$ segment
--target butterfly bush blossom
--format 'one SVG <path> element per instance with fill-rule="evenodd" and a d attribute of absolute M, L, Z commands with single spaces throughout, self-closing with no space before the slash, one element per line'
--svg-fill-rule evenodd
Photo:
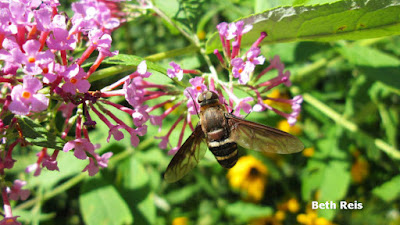
<path fill-rule="evenodd" d="M 136 111 L 132 115 L 135 122 L 141 124 L 148 119 L 152 125 L 158 126 L 161 132 L 164 119 L 174 112 L 178 112 L 179 117 L 168 130 L 164 136 L 156 136 L 155 138 L 160 140 L 159 147 L 163 149 L 169 149 L 169 154 L 173 154 L 183 145 L 184 132 L 187 127 L 193 132 L 195 126 L 192 122 L 192 116 L 197 117 L 200 107 L 196 98 L 207 89 L 218 93 L 222 104 L 226 107 L 227 111 L 241 117 L 253 111 L 258 112 L 270 110 L 286 118 L 290 125 L 294 125 L 300 112 L 302 100 L 302 96 L 296 96 L 292 99 L 273 98 L 268 96 L 271 89 L 281 84 L 289 87 L 291 84 L 290 79 L 290 72 L 285 70 L 285 66 L 280 60 L 279 56 L 274 56 L 260 73 L 255 73 L 256 66 L 263 66 L 266 60 L 261 54 L 259 45 L 263 39 L 267 37 L 266 33 L 262 32 L 259 37 L 245 53 L 241 56 L 241 40 L 243 35 L 252 29 L 252 25 L 245 25 L 243 21 L 234 23 L 221 23 L 217 27 L 223 48 L 222 55 L 217 49 L 213 52 L 222 65 L 229 73 L 230 82 L 225 82 L 219 79 L 217 75 L 209 74 L 204 74 L 185 80 L 183 74 L 193 74 L 198 75 L 200 71 L 182 69 L 180 65 L 171 62 L 166 74 L 176 83 L 172 85 L 159 85 L 145 80 L 151 75 L 143 75 L 144 72 L 140 72 L 140 66 L 144 66 L 144 61 L 138 66 L 138 71 L 130 76 L 119 81 L 119 85 L 123 85 L 124 94 L 117 90 L 111 91 L 118 85 L 113 85 L 104 90 L 120 95 L 125 94 L 127 100 Z M 179 124 L 183 122 L 176 145 L 172 146 L 170 142 L 170 136 Z M 283 103 L 291 106 L 291 112 L 283 111 L 269 102 Z M 235 93 L 235 88 L 250 93 L 247 97 L 239 98 Z M 269 80 L 264 76 L 271 70 L 276 70 L 279 75 Z M 158 99 L 162 102 L 152 106 L 150 100 Z M 156 110 L 161 108 L 166 109 L 157 114 Z M 123 107 L 118 108 L 123 111 L 131 111 Z"/>
<path fill-rule="evenodd" d="M 105 58 L 119 53 L 110 50 L 112 41 L 111 32 L 119 27 L 124 20 L 115 11 L 118 7 L 118 1 L 111 2 L 92 0 L 82 0 L 72 4 L 73 17 L 68 18 L 64 12 L 60 12 L 58 8 L 59 4 L 58 0 L 35 1 L 31 0 L 21 1 L 11 0 L 1 2 L 0 17 L 0 103 L 1 109 L 0 114 L 0 166 L 2 199 L 4 204 L 4 217 L 0 222 L 2 224 L 18 224 L 17 216 L 13 216 L 9 200 L 26 200 L 29 196 L 29 191 L 23 189 L 24 181 L 15 180 L 13 184 L 4 180 L 5 171 L 14 167 L 16 161 L 12 154 L 17 145 L 25 146 L 30 144 L 25 138 L 25 132 L 21 127 L 21 118 L 28 117 L 37 122 L 49 122 L 48 117 L 51 113 L 59 112 L 66 119 L 59 136 L 64 140 L 64 147 L 59 149 L 42 148 L 37 154 L 36 162 L 26 168 L 26 172 L 32 172 L 36 176 L 40 175 L 42 169 L 58 170 L 57 159 L 61 149 L 64 152 L 73 151 L 74 156 L 78 159 L 87 161 L 87 166 L 82 171 L 88 171 L 90 176 L 96 175 L 100 168 L 108 167 L 108 160 L 112 155 L 111 151 L 100 155 L 96 150 L 100 146 L 89 139 L 88 127 L 94 127 L 97 122 L 91 119 L 90 115 L 95 114 L 110 128 L 108 142 L 111 136 L 118 140 L 123 139 L 123 134 L 118 130 L 125 129 L 131 136 L 132 145 L 137 146 L 138 138 L 146 133 L 147 127 L 142 123 L 135 123 L 134 129 L 121 121 L 106 108 L 117 106 L 106 101 L 109 95 L 98 91 L 90 91 L 91 84 L 88 79 L 94 73 Z M 94 57 L 94 61 L 88 69 L 81 68 L 89 57 Z M 74 133 L 74 137 L 68 136 L 68 133 Z M 125 112 L 133 114 L 133 110 Z"/>
<path fill-rule="evenodd" d="M 73 16 L 69 19 L 58 8 L 59 4 L 58 0 L 37 1 L 31 0 L 22 1 L 11 0 L 1 3 L 0 16 L 0 103 L 2 109 L 0 113 L 0 176 L 4 177 L 6 169 L 12 169 L 16 161 L 12 154 L 17 145 L 24 146 L 31 144 L 25 137 L 21 124 L 26 118 L 41 123 L 49 123 L 49 115 L 59 112 L 65 121 L 58 135 L 63 141 L 63 147 L 54 150 L 49 146 L 44 147 L 36 154 L 37 160 L 26 168 L 26 172 L 39 176 L 43 168 L 60 171 L 57 161 L 59 153 L 72 154 L 78 159 L 87 161 L 87 166 L 81 169 L 93 177 L 101 168 L 107 167 L 111 152 L 100 154 L 95 150 L 101 147 L 91 139 L 88 130 L 100 122 L 108 126 L 108 143 L 112 138 L 118 141 L 128 136 L 132 146 L 137 147 L 140 141 L 139 137 L 146 135 L 148 123 L 157 126 L 161 132 L 165 118 L 178 112 L 178 118 L 163 136 L 158 136 L 160 149 L 169 149 L 170 154 L 175 153 L 182 144 L 186 128 L 194 130 L 193 117 L 197 118 L 200 107 L 197 101 L 198 95 L 207 90 L 216 91 L 227 110 L 238 117 L 254 111 L 271 110 L 286 118 L 291 126 L 295 123 L 300 110 L 301 96 L 296 96 L 292 99 L 268 98 L 268 91 L 279 84 L 290 86 L 290 72 L 286 71 L 278 56 L 274 57 L 260 73 L 255 73 L 255 69 L 264 65 L 266 59 L 261 54 L 259 44 L 268 34 L 262 33 L 257 41 L 241 56 L 241 37 L 252 28 L 241 21 L 234 23 L 221 23 L 217 27 L 223 47 L 222 54 L 216 49 L 214 54 L 229 74 L 229 82 L 221 81 L 216 74 L 203 74 L 196 70 L 183 69 L 176 62 L 171 62 L 167 74 L 174 84 L 158 84 L 148 69 L 148 63 L 142 60 L 134 72 L 99 90 L 91 90 L 90 78 L 105 58 L 117 55 L 118 51 L 111 51 L 112 38 L 110 34 L 124 22 L 120 14 L 114 11 L 118 6 L 118 1 L 82 0 L 72 4 Z M 9 200 L 26 200 L 29 196 L 29 191 L 22 188 L 26 183 L 16 179 L 13 184 L 2 180 L 1 187 L 4 209 L 4 217 L 0 223 L 19 224 L 12 212 Z M 274 101 L 291 105 L 291 113 L 280 111 L 265 102 Z M 182 124 L 177 143 L 172 146 L 170 136 L 181 122 Z M 128 104 L 115 103 L 110 99 L 115 96 L 123 96 Z M 277 70 L 278 76 L 268 80 L 263 76 L 273 69 Z M 235 93 L 236 88 L 250 93 L 247 97 L 239 98 Z M 82 67 L 89 57 L 96 58 L 89 68 Z M 120 113 L 129 115 L 133 121 L 121 121 Z M 184 74 L 191 74 L 192 78 L 188 79 Z"/>

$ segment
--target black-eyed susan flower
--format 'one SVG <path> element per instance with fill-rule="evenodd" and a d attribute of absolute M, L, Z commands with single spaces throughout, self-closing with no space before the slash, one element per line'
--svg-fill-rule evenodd
<path fill-rule="evenodd" d="M 172 224 L 173 225 L 186 225 L 190 224 L 187 222 L 189 221 L 187 217 L 177 217 L 173 219 Z"/>
<path fill-rule="evenodd" d="M 305 157 L 311 157 L 313 156 L 315 152 L 315 148 L 313 147 L 308 147 L 310 148 L 305 148 L 302 153 Z"/>
<path fill-rule="evenodd" d="M 296 216 L 298 217 L 296 218 L 298 223 L 306 225 L 335 225 L 332 222 L 322 217 L 318 217 L 316 211 L 310 210 L 306 210 L 308 211 L 304 214 L 300 214 Z"/>
<path fill-rule="evenodd" d="M 301 134 L 302 131 L 300 127 L 296 124 L 291 126 L 288 122 L 287 120 L 280 120 L 277 125 L 277 128 L 281 130 L 291 134 L 293 135 L 297 135 Z"/>
<path fill-rule="evenodd" d="M 266 166 L 260 161 L 253 156 L 249 155 L 250 156 L 244 156 L 239 159 L 235 166 L 230 169 L 227 175 L 231 187 L 240 191 L 245 195 L 245 199 L 250 201 L 257 202 L 261 200 L 264 195 L 264 190 L 267 183 L 267 177 L 268 171 Z"/>
<path fill-rule="evenodd" d="M 298 212 L 300 208 L 300 205 L 297 199 L 296 198 L 292 198 L 288 200 L 287 203 L 287 208 L 289 212 L 294 213 Z"/>

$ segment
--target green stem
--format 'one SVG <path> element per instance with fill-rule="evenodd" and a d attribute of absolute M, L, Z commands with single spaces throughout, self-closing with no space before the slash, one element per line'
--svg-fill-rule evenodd
<path fill-rule="evenodd" d="M 95 81 L 103 79 L 129 70 L 136 68 L 136 66 L 130 65 L 129 66 L 125 65 L 117 65 L 115 66 L 114 66 L 102 69 L 95 72 L 88 78 L 88 81 L 91 83 Z"/>
<path fill-rule="evenodd" d="M 39 202 L 40 201 L 45 201 L 55 196 L 64 192 L 70 188 L 74 186 L 83 180 L 87 175 L 83 173 L 81 173 L 59 186 L 52 190 L 52 191 L 45 194 L 43 196 L 39 196 L 31 200 L 25 202 L 17 206 L 16 209 L 19 210 L 25 209 L 33 206 Z"/>
<path fill-rule="evenodd" d="M 43 195 L 38 196 L 35 198 L 25 202 L 17 206 L 16 209 L 20 210 L 25 209 L 26 209 L 40 203 L 40 202 L 45 201 L 54 197 L 64 192 L 73 187 L 82 181 L 86 178 L 87 178 L 87 174 L 83 173 L 80 173 L 66 182 L 53 189 L 52 191 L 47 193 Z M 109 167 L 111 168 L 118 164 L 118 162 L 122 160 L 127 158 L 134 153 L 134 152 L 133 148 L 128 148 L 127 150 L 116 155 L 111 158 L 109 163 Z M 154 143 L 153 139 L 149 138 L 141 142 L 137 148 L 137 150 L 142 150 Z"/>
<path fill-rule="evenodd" d="M 311 105 L 320 111 L 340 125 L 351 132 L 360 134 L 364 138 L 369 142 L 375 145 L 375 146 L 383 151 L 393 158 L 396 159 L 400 159 L 400 151 L 395 148 L 384 141 L 373 137 L 361 130 L 359 128 L 357 125 L 350 121 L 349 121 L 338 113 L 308 93 L 304 93 L 303 96 L 304 101 Z"/>
<path fill-rule="evenodd" d="M 179 26 L 178 26 L 162 11 L 153 5 L 152 8 L 158 15 L 174 27 L 178 30 L 190 41 L 192 45 L 198 46 L 198 42 L 197 44 L 193 37 Z"/>
<path fill-rule="evenodd" d="M 182 48 L 164 52 L 155 54 L 145 57 L 146 60 L 153 61 L 159 61 L 166 58 L 170 58 L 187 54 L 197 52 L 201 49 L 200 48 L 194 45 L 189 45 L 189 46 Z"/>

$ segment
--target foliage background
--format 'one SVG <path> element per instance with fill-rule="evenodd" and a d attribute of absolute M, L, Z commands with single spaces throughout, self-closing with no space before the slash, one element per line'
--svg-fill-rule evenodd
<path fill-rule="evenodd" d="M 102 145 L 102 151 L 114 151 L 109 168 L 92 177 L 81 173 L 83 163 L 73 158 L 72 154 L 61 154 L 59 164 L 60 172 L 43 171 L 41 176 L 34 177 L 23 172 L 26 166 L 33 163 L 34 156 L 40 148 L 30 147 L 20 150 L 19 162 L 10 175 L 27 180 L 33 194 L 30 200 L 15 206 L 15 215 L 20 215 L 23 222 L 37 224 L 170 224 L 179 217 L 186 217 L 181 224 L 266 224 L 268 219 L 285 224 L 297 224 L 297 215 L 307 213 L 312 200 L 337 202 L 341 200 L 363 202 L 363 210 L 318 210 L 318 216 L 338 224 L 400 224 L 399 199 L 400 195 L 399 154 L 398 150 L 400 103 L 400 37 L 390 36 L 355 41 L 274 43 L 262 46 L 262 52 L 268 59 L 278 54 L 291 72 L 292 88 L 281 90 L 289 95 L 302 94 L 304 99 L 300 121 L 297 126 L 302 130 L 297 134 L 307 147 L 315 149 L 312 155 L 299 154 L 280 156 L 267 156 L 241 148 L 241 155 L 253 155 L 268 167 L 268 182 L 263 199 L 258 203 L 246 202 L 238 191 L 230 188 L 225 169 L 219 166 L 209 152 L 199 165 L 188 176 L 173 185 L 163 182 L 162 176 L 171 158 L 165 150 L 160 150 L 154 136 L 163 136 L 178 116 L 180 112 L 164 121 L 162 133 L 152 126 L 137 148 L 131 147 L 128 140 L 105 142 L 106 127 L 99 126 L 91 132 L 91 137 Z M 120 28 L 113 33 L 113 47 L 122 53 L 155 60 L 158 65 L 166 68 L 172 59 L 186 69 L 196 69 L 208 71 L 203 54 L 191 47 L 191 42 L 174 26 L 150 10 L 134 18 L 133 2 L 127 2 L 123 9 L 132 12 L 130 19 Z M 231 22 L 246 16 L 276 7 L 295 5 L 309 5 L 331 3 L 341 1 L 278 1 L 263 1 L 205 0 L 197 1 L 157 0 L 153 3 L 187 33 L 196 34 L 203 46 L 216 30 L 214 26 L 223 21 Z M 301 207 L 295 212 L 287 212 L 284 221 L 273 220 L 280 205 L 292 198 L 296 199 Z M 276 127 L 281 118 L 270 113 L 251 113 L 247 119 Z M 92 84 L 100 88 L 123 76 L 128 72 L 99 80 Z M 62 8 L 69 14 L 70 1 L 61 1 Z M 154 71 L 163 82 L 171 82 L 164 74 Z M 210 55 L 213 64 L 218 65 L 216 57 Z M 174 132 L 171 139 L 177 139 L 179 132 Z M 183 51 L 167 52 L 183 48 Z M 163 56 L 154 54 L 168 52 Z M 273 34 L 275 30 L 267 30 Z"/>

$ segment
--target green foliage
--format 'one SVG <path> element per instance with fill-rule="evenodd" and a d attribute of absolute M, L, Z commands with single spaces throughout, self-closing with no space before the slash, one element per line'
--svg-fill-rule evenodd
<path fill-rule="evenodd" d="M 93 143 L 101 143 L 100 152 L 113 151 L 109 167 L 92 178 L 81 172 L 87 163 L 74 158 L 72 152 L 58 155 L 60 172 L 43 170 L 40 177 L 28 176 L 28 183 L 34 191 L 32 200 L 17 206 L 17 215 L 21 215 L 27 224 L 37 220 L 44 224 L 66 223 L 73 224 L 171 224 L 175 218 L 184 217 L 192 224 L 248 224 L 257 219 L 274 219 L 278 211 L 286 211 L 286 217 L 282 224 L 298 224 L 297 215 L 308 213 L 311 201 L 362 202 L 363 210 L 318 210 L 317 215 L 339 224 L 399 224 L 400 184 L 399 170 L 400 86 L 400 38 L 396 36 L 400 30 L 400 5 L 398 1 L 315 0 L 263 1 L 225 1 L 207 0 L 199 1 L 155 0 L 156 8 L 137 18 L 129 20 L 113 33 L 113 45 L 121 54 L 104 61 L 103 67 L 91 75 L 90 81 L 106 81 L 133 71 L 143 59 L 147 59 L 148 68 L 157 76 L 151 78 L 174 89 L 179 88 L 189 79 L 189 75 L 181 82 L 169 79 L 166 75 L 169 61 L 183 62 L 182 67 L 207 72 L 211 69 L 222 71 L 215 56 L 206 54 L 221 46 L 215 27 L 219 22 L 243 20 L 254 25 L 254 29 L 243 37 L 243 44 L 250 45 L 258 38 L 261 31 L 269 32 L 261 50 L 268 60 L 278 53 L 291 75 L 292 87 L 279 90 L 291 96 L 302 94 L 304 99 L 298 126 L 300 133 L 296 133 L 307 148 L 314 148 L 312 155 L 301 154 L 273 156 L 239 149 L 241 155 L 254 155 L 268 168 L 267 182 L 263 198 L 257 203 L 249 201 L 241 191 L 231 187 L 226 170 L 220 167 L 209 151 L 196 168 L 177 183 L 167 184 L 162 178 L 172 156 L 158 147 L 160 140 L 153 137 L 165 135 L 180 115 L 179 109 L 164 120 L 162 131 L 149 123 L 147 135 L 142 137 L 138 147 L 132 147 L 128 138 L 118 141 L 106 142 L 108 127 L 100 122 L 90 133 Z M 19 117 L 18 122 L 29 144 L 61 150 L 66 141 L 56 137 L 53 133 L 27 117 Z M 275 127 L 282 118 L 271 113 L 252 112 L 246 119 Z M 291 197 L 298 201 L 299 209 L 294 213 L 282 207 Z M 19 160 L 30 166 L 35 151 L 21 153 Z M 178 125 L 170 138 L 172 147 L 177 143 L 183 125 Z M 14 169 L 12 176 L 21 176 L 24 167 Z M 119 118 L 132 125 L 130 116 Z M 205 32 L 205 40 L 197 36 L 199 31 Z M 37 218 L 32 218 L 28 213 L 39 212 Z M 126 103 L 121 99 L 115 98 L 115 102 Z M 187 130 L 184 134 L 185 139 L 191 133 Z M 154 112 L 162 114 L 163 107 Z"/>
<path fill-rule="evenodd" d="M 329 3 L 318 5 L 287 7 L 279 7 L 246 17 L 237 20 L 242 20 L 247 24 L 252 24 L 253 28 L 248 35 L 243 38 L 242 43 L 245 45 L 251 45 L 258 37 L 261 32 L 267 32 L 268 38 L 264 39 L 263 43 L 266 44 L 297 41 L 321 41 L 354 40 L 398 34 L 400 29 L 400 20 L 398 16 L 400 12 L 400 3 L 397 1 L 385 1 L 375 0 L 364 2 L 365 1 L 344 0 L 333 3 Z M 219 40 L 219 36 L 216 32 L 207 43 L 207 52 L 210 53 L 217 48 L 221 49 L 221 44 Z"/>
<path fill-rule="evenodd" d="M 21 129 L 26 140 L 32 144 L 35 145 L 43 147 L 56 149 L 61 150 L 63 147 L 65 143 L 66 142 L 59 137 L 55 135 L 50 131 L 41 125 L 37 123 L 33 120 L 27 117 L 22 116 L 18 118 L 18 123 L 21 128 Z"/>

